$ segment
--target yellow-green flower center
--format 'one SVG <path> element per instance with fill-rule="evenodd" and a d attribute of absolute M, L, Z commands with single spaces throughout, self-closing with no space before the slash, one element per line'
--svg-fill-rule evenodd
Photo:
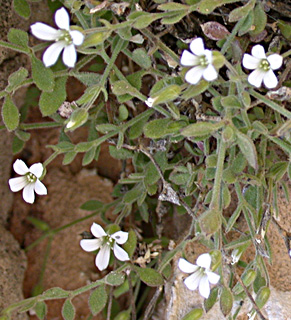
<path fill-rule="evenodd" d="M 263 70 L 264 71 L 268 71 L 270 68 L 270 64 L 267 59 L 262 59 L 260 63 L 260 64 L 259 68 Z"/>
<path fill-rule="evenodd" d="M 209 63 L 207 57 L 204 55 L 203 55 L 199 57 L 199 65 L 203 67 L 207 67 Z"/>
<path fill-rule="evenodd" d="M 65 41 L 68 45 L 72 43 L 73 43 L 72 37 L 71 36 L 68 30 L 62 30 L 62 34 L 61 35 L 57 40 L 58 41 Z"/>
<path fill-rule="evenodd" d="M 36 182 L 37 178 L 33 173 L 30 172 L 26 174 L 26 177 L 29 183 L 33 183 Z"/>

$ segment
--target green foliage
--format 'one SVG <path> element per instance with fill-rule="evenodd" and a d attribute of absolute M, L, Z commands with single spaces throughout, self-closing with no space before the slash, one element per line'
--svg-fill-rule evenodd
<path fill-rule="evenodd" d="M 26 19 L 28 19 L 29 18 L 31 13 L 30 11 L 30 7 L 26 0 L 13 0 L 13 5 L 14 9 L 18 15 Z"/>
<path fill-rule="evenodd" d="M 65 320 L 71 320 L 75 319 L 75 312 L 76 314 L 75 308 L 70 299 L 67 299 L 64 304 L 62 308 L 62 315 Z"/>
<path fill-rule="evenodd" d="M 2 119 L 8 131 L 12 131 L 14 130 L 18 127 L 19 123 L 19 119 L 20 115 L 17 107 L 14 103 L 12 99 L 9 95 L 7 95 L 4 102 L 1 113 Z"/>
<path fill-rule="evenodd" d="M 108 297 L 105 285 L 101 285 L 91 293 L 89 300 L 89 306 L 92 313 L 94 315 L 98 314 L 106 305 Z"/>

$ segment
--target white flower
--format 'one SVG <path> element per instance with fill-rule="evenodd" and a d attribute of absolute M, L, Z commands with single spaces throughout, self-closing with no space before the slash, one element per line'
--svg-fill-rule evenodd
<path fill-rule="evenodd" d="M 126 261 L 130 260 L 130 259 L 126 251 L 117 244 L 124 244 L 128 239 L 128 233 L 121 231 L 116 232 L 110 235 L 106 233 L 102 227 L 99 224 L 93 223 L 91 227 L 91 233 L 98 239 L 84 239 L 80 241 L 80 246 L 81 244 L 82 249 L 88 252 L 94 251 L 100 249 L 96 257 L 95 263 L 97 267 L 100 271 L 106 269 L 109 263 L 110 255 L 110 249 L 113 249 L 114 254 L 117 259 L 121 261 Z"/>
<path fill-rule="evenodd" d="M 181 270 L 186 273 L 193 273 L 183 281 L 189 290 L 195 290 L 199 287 L 199 294 L 205 298 L 208 298 L 210 293 L 210 284 L 217 284 L 220 278 L 220 276 L 215 273 L 210 271 L 211 259 L 210 254 L 206 253 L 199 256 L 196 261 L 196 265 L 190 263 L 186 260 L 182 258 L 179 259 L 178 265 Z"/>
<path fill-rule="evenodd" d="M 264 47 L 260 45 L 255 45 L 251 50 L 252 55 L 248 54 L 244 54 L 242 62 L 243 65 L 246 69 L 255 70 L 249 74 L 248 78 L 248 82 L 252 85 L 256 87 L 260 87 L 263 81 L 267 88 L 273 88 L 277 86 L 278 82 L 277 78 L 273 71 L 279 69 L 282 65 L 283 61 L 283 57 L 278 54 L 272 54 L 267 57 L 265 53 Z"/>
<path fill-rule="evenodd" d="M 202 77 L 207 81 L 212 81 L 218 78 L 218 74 L 212 63 L 212 51 L 204 48 L 204 44 L 202 38 L 195 38 L 190 44 L 190 49 L 192 53 L 186 50 L 183 51 L 180 61 L 182 65 L 187 67 L 190 66 L 194 66 L 185 74 L 185 80 L 189 83 L 194 85 L 198 83 Z"/>
<path fill-rule="evenodd" d="M 59 29 L 57 30 L 45 24 L 38 22 L 32 25 L 31 26 L 31 31 L 33 35 L 39 39 L 43 40 L 52 41 L 56 41 L 47 48 L 43 55 L 43 62 L 47 68 L 55 64 L 62 50 L 63 50 L 62 58 L 65 65 L 69 67 L 74 67 L 77 59 L 77 55 L 75 46 L 78 46 L 82 44 L 84 39 L 84 35 L 80 31 L 74 30 L 70 30 L 70 18 L 68 13 L 65 8 L 61 8 L 55 12 L 55 22 Z"/>
<path fill-rule="evenodd" d="M 151 108 L 153 105 L 156 99 L 149 97 L 145 102 L 146 105 Z"/>
<path fill-rule="evenodd" d="M 40 163 L 33 164 L 29 169 L 27 166 L 22 160 L 17 159 L 13 165 L 14 171 L 18 174 L 23 176 L 21 177 L 13 178 L 8 180 L 11 191 L 15 192 L 19 191 L 23 188 L 23 199 L 29 203 L 33 203 L 35 199 L 34 191 L 39 195 L 47 195 L 47 190 L 45 186 L 39 179 L 43 172 L 43 165 Z"/>

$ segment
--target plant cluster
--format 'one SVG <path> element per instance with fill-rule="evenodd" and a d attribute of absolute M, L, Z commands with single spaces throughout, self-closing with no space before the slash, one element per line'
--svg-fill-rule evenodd
<path fill-rule="evenodd" d="M 45 319 L 47 310 L 46 301 L 52 299 L 65 299 L 62 311 L 63 319 L 70 320 L 75 318 L 74 297 L 90 290 L 89 304 L 91 312 L 89 319 L 103 310 L 108 319 L 150 319 L 166 282 L 171 282 L 172 272 L 185 272 L 185 285 L 190 290 L 197 290 L 205 299 L 203 307 L 192 310 L 183 319 L 200 319 L 218 300 L 222 314 L 228 319 L 236 319 L 245 300 L 250 299 L 252 306 L 248 318 L 265 319 L 262 309 L 270 295 L 270 282 L 266 264 L 272 260 L 271 245 L 268 240 L 268 226 L 280 215 L 277 201 L 279 188 L 289 200 L 287 179 L 291 179 L 291 133 L 290 89 L 288 57 L 291 53 L 288 43 L 291 38 L 291 25 L 278 19 L 275 40 L 264 1 L 210 0 L 187 0 L 178 2 L 156 1 L 93 2 L 78 0 L 66 0 L 51 5 L 58 30 L 38 21 L 30 27 L 31 37 L 49 41 L 30 46 L 28 32 L 13 28 L 9 32 L 7 42 L 0 40 L 0 46 L 26 54 L 31 62 L 31 72 L 23 67 L 11 74 L 6 88 L 0 92 L 0 98 L 4 99 L 1 113 L 4 124 L 1 128 L 14 134 L 13 153 L 18 155 L 30 138 L 29 130 L 34 129 L 60 127 L 59 143 L 49 146 L 53 153 L 43 164 L 37 163 L 28 168 L 22 160 L 16 160 L 13 171 L 22 176 L 8 180 L 12 192 L 23 190 L 23 200 L 32 204 L 35 200 L 35 193 L 49 197 L 49 192 L 41 181 L 45 177 L 47 165 L 57 156 L 63 155 L 63 165 L 69 165 L 79 153 L 83 154 L 83 167 L 98 159 L 101 143 L 108 142 L 111 156 L 131 168 L 123 172 L 113 191 L 114 202 L 109 205 L 92 199 L 79 206 L 89 212 L 88 219 L 99 215 L 103 220 L 104 228 L 95 222 L 91 227 L 91 234 L 80 241 L 80 250 L 97 251 L 96 266 L 99 270 L 114 269 L 103 278 L 73 291 L 52 288 L 7 307 L 0 315 L 1 320 L 11 319 L 11 312 L 34 310 L 39 319 Z M 13 102 L 13 96 L 18 89 L 28 86 L 39 90 L 39 111 L 48 120 L 40 123 L 26 123 L 26 113 Z M 165 214 L 173 218 L 180 215 L 189 215 L 191 222 L 177 240 L 163 237 L 162 223 Z M 83 83 L 87 88 L 76 101 L 67 102 L 66 84 L 73 77 Z M 202 244 L 207 250 L 198 257 L 195 265 L 189 262 L 183 251 L 185 247 L 194 242 Z M 68 134 L 82 126 L 88 128 L 89 135 L 85 141 L 74 144 Z M 27 19 L 30 14 L 29 4 L 24 0 L 14 1 L 16 13 Z M 138 303 L 138 297 L 143 299 L 144 286 L 156 288 L 152 300 L 144 307 Z M 46 226 L 40 239 L 31 245 L 30 249 L 46 237 L 51 237 L 76 222 L 53 230 Z M 131 302 L 118 312 L 113 307 L 121 294 L 128 294 Z M 142 225 L 151 231 L 152 239 L 136 237 Z M 254 259 L 247 264 L 242 257 L 252 246 L 255 251 Z M 111 208 L 116 218 L 110 225 L 104 214 Z M 146 257 L 141 256 L 138 249 L 143 244 L 147 249 Z M 41 228 L 43 222 L 34 219 L 35 226 Z M 245 222 L 247 231 L 241 227 L 240 220 Z M 155 246 L 153 241 L 158 239 L 161 245 Z M 37 57 L 42 50 L 42 61 Z M 116 60 L 122 56 L 123 64 Z M 286 250 L 291 250 L 286 240 Z M 230 204 L 234 208 L 229 214 Z"/>

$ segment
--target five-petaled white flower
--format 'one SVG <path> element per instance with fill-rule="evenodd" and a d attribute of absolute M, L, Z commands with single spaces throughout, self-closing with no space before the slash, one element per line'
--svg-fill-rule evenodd
<path fill-rule="evenodd" d="M 127 252 L 117 244 L 124 244 L 128 239 L 128 232 L 118 231 L 110 235 L 106 233 L 102 227 L 99 224 L 93 223 L 91 227 L 91 233 L 98 239 L 84 239 L 80 241 L 80 246 L 81 244 L 82 249 L 88 252 L 94 251 L 100 249 L 96 257 L 95 263 L 97 267 L 100 271 L 106 269 L 109 263 L 110 255 L 110 249 L 113 249 L 114 254 L 117 259 L 121 261 L 126 261 L 130 260 Z"/>
<path fill-rule="evenodd" d="M 32 25 L 31 26 L 31 31 L 33 35 L 39 39 L 43 40 L 52 41 L 56 41 L 47 48 L 43 55 L 43 62 L 47 68 L 55 64 L 62 50 L 63 50 L 62 58 L 65 65 L 69 67 L 74 67 L 77 59 L 77 55 L 75 46 L 78 46 L 82 44 L 84 40 L 84 35 L 80 31 L 74 30 L 70 30 L 70 18 L 68 13 L 65 8 L 61 8 L 55 12 L 55 22 L 59 29 L 57 30 L 45 24 L 38 22 Z"/>
<path fill-rule="evenodd" d="M 11 191 L 15 192 L 19 191 L 23 188 L 23 199 L 28 203 L 33 203 L 35 199 L 34 191 L 39 195 L 47 195 L 47 190 L 45 186 L 39 179 L 43 172 L 43 165 L 40 163 L 33 164 L 29 169 L 26 164 L 21 160 L 17 159 L 13 165 L 14 170 L 17 174 L 22 175 L 22 177 L 12 178 L 8 180 Z"/>
<path fill-rule="evenodd" d="M 182 258 L 179 259 L 178 265 L 181 271 L 188 273 L 193 273 L 183 281 L 189 290 L 195 290 L 199 287 L 199 294 L 205 298 L 208 298 L 210 293 L 210 284 L 217 284 L 220 278 L 218 274 L 210 271 L 211 259 L 210 254 L 206 253 L 199 256 L 196 261 L 197 266 L 193 264 Z"/>
<path fill-rule="evenodd" d="M 194 85 L 198 83 L 202 77 L 207 81 L 212 81 L 218 78 L 218 74 L 215 68 L 212 63 L 213 60 L 212 51 L 204 48 L 204 44 L 202 38 L 195 38 L 190 44 L 190 49 L 192 53 L 186 50 L 183 51 L 180 62 L 181 62 L 181 65 L 188 67 L 193 66 L 185 75 L 185 80 L 189 83 Z"/>
<path fill-rule="evenodd" d="M 262 45 L 255 45 L 251 51 L 252 55 L 248 54 L 244 54 L 242 62 L 243 65 L 246 69 L 255 70 L 249 74 L 248 78 L 248 82 L 252 85 L 256 87 L 260 87 L 263 81 L 267 88 L 273 88 L 277 86 L 278 80 L 276 76 L 273 71 L 279 69 L 282 65 L 283 57 L 278 54 L 273 54 L 266 56 L 264 48 Z"/>

